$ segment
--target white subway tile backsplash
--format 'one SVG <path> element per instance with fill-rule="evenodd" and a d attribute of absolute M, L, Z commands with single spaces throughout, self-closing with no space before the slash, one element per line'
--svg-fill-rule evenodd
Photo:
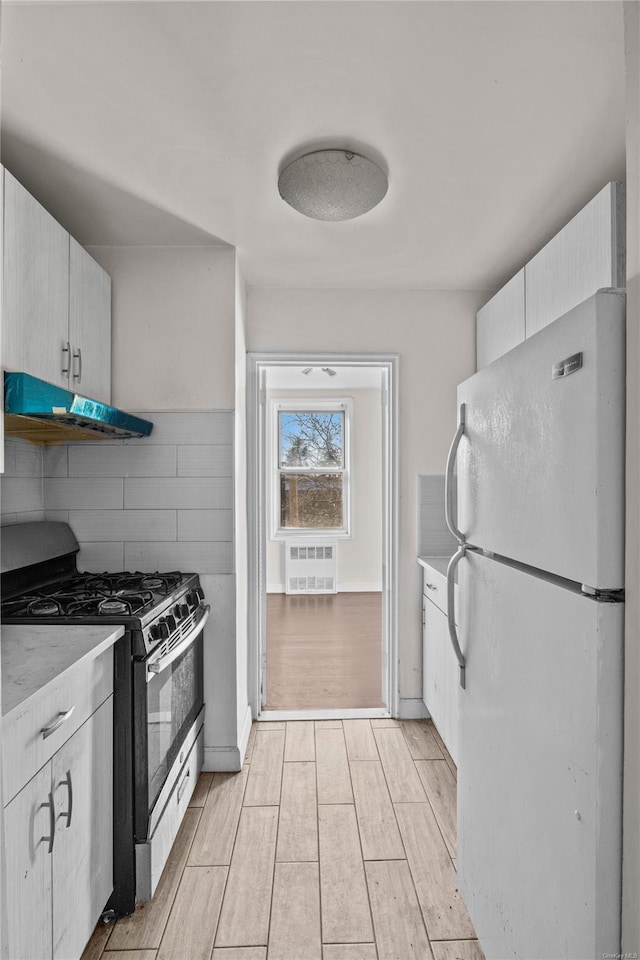
<path fill-rule="evenodd" d="M 69 523 L 81 546 L 77 568 L 93 572 L 114 571 L 125 569 L 170 569 L 193 570 L 210 579 L 233 582 L 233 531 L 234 411 L 228 411 L 142 414 L 156 424 L 150 438 L 136 441 L 106 441 L 38 447 L 12 437 L 5 441 L 5 476 L 0 480 L 2 524 L 45 519 Z"/>
<path fill-rule="evenodd" d="M 17 440 L 15 446 L 15 477 L 34 478 L 41 478 L 43 475 L 43 447 L 25 441 Z"/>
<path fill-rule="evenodd" d="M 177 514 L 178 522 L 178 541 L 231 541 L 233 537 L 233 512 L 229 510 L 179 510 Z"/>
<path fill-rule="evenodd" d="M 457 542 L 446 525 L 445 512 L 445 478 L 441 475 L 418 476 L 418 556 L 445 556 L 453 554 L 456 550 Z"/>
<path fill-rule="evenodd" d="M 45 477 L 68 477 L 68 449 L 66 445 L 60 445 L 58 446 L 48 446 L 43 448 L 43 458 L 44 470 L 43 472 Z"/>
<path fill-rule="evenodd" d="M 79 571 L 96 573 L 111 572 L 119 572 L 125 569 L 124 558 L 124 543 L 108 542 L 96 543 L 80 543 L 80 549 L 77 559 L 77 566 Z"/>
<path fill-rule="evenodd" d="M 92 478 L 81 479 L 71 478 L 45 478 L 44 483 L 44 495 L 47 509 L 123 509 L 123 478 L 110 478 L 106 479 Z"/>
<path fill-rule="evenodd" d="M 158 543 L 126 542 L 125 547 L 125 567 L 144 570 L 169 570 L 178 569 L 184 572 L 194 571 L 200 573 L 231 573 L 233 569 L 233 552 L 231 543 L 194 542 Z"/>
<path fill-rule="evenodd" d="M 229 444 L 215 444 L 195 445 L 178 446 L 178 476 L 191 477 L 232 477 L 234 464 L 233 445 Z"/>
<path fill-rule="evenodd" d="M 124 482 L 125 497 L 124 503 L 125 509 L 231 509 L 233 505 L 233 486 L 231 478 L 126 478 Z"/>
<path fill-rule="evenodd" d="M 20 512 L 16 514 L 16 522 L 19 523 L 41 521 L 45 519 L 45 510 L 31 510 L 29 511 Z"/>
<path fill-rule="evenodd" d="M 105 541 L 168 541 L 176 539 L 176 512 L 171 510 L 71 510 L 69 514 L 69 524 L 80 542 Z"/>
<path fill-rule="evenodd" d="M 229 444 L 233 442 L 234 422 L 234 411 L 226 411 L 142 412 L 138 415 L 152 421 L 154 425 L 151 436 L 143 438 L 134 438 L 124 441 L 125 445 L 182 444 Z"/>
<path fill-rule="evenodd" d="M 12 438 L 6 438 L 4 445 L 4 477 L 10 477 L 12 478 L 16 476 L 16 447 L 17 441 Z"/>
<path fill-rule="evenodd" d="M 13 513 L 44 510 L 43 481 L 41 477 L 3 477 L 1 485 L 1 501 L 2 513 Z"/>
<path fill-rule="evenodd" d="M 69 477 L 126 477 L 130 476 L 141 477 L 176 477 L 177 454 L 175 445 L 129 446 L 124 445 L 103 447 L 92 444 L 83 446 L 77 445 L 69 449 Z"/>

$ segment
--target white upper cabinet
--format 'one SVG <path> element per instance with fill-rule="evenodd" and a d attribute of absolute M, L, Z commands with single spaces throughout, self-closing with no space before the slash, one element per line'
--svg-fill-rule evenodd
<path fill-rule="evenodd" d="M 4 255 L 2 345 L 2 364 L 4 369 L 28 372 L 35 376 L 61 386 L 68 386 L 67 376 L 62 370 L 68 367 L 68 353 L 63 352 L 68 340 L 69 292 L 69 235 L 21 185 L 9 172 L 4 171 Z"/>
<path fill-rule="evenodd" d="M 69 310 L 69 340 L 72 346 L 71 381 L 72 389 L 104 402 L 110 403 L 111 365 L 111 279 L 97 262 L 74 239 L 70 237 Z"/>
<path fill-rule="evenodd" d="M 523 268 L 477 312 L 477 366 L 479 370 L 514 347 L 525 339 L 525 272 Z"/>
<path fill-rule="evenodd" d="M 602 288 L 625 286 L 625 192 L 623 184 L 611 182 L 567 224 L 525 267 L 526 303 L 526 337 L 531 336 Z"/>
<path fill-rule="evenodd" d="M 2 350 L 2 365 L 5 370 L 23 371 L 46 381 L 105 402 L 110 402 L 111 360 L 111 279 L 90 256 L 6 169 L 4 175 L 4 252 Z"/>

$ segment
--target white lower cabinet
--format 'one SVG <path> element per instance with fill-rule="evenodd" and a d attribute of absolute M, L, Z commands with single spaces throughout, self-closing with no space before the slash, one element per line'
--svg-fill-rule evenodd
<path fill-rule="evenodd" d="M 4 810 L 5 821 L 7 885 L 6 935 L 8 960 L 78 960 L 113 889 L 112 870 L 112 750 L 113 696 L 109 696 L 9 803 Z"/>
<path fill-rule="evenodd" d="M 458 756 L 459 694 L 459 675 L 458 664 L 452 648 L 448 627 L 446 579 L 437 569 L 425 568 L 424 575 L 423 618 L 423 697 L 425 705 L 455 764 Z"/>

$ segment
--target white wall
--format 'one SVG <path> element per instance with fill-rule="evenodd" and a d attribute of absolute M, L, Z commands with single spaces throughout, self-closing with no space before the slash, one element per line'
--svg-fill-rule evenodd
<path fill-rule="evenodd" d="M 236 276 L 235 251 L 229 247 L 214 246 L 192 247 L 95 246 L 88 249 L 112 277 L 112 324 L 113 404 L 134 412 L 163 411 L 187 418 L 196 414 L 226 411 L 233 420 L 232 433 L 235 447 L 239 427 L 233 413 L 236 406 Z M 246 682 L 246 667 L 238 668 L 236 569 L 239 536 L 234 517 L 234 558 L 222 569 L 205 562 L 200 572 L 203 589 L 213 611 L 205 631 L 205 769 L 239 770 L 242 759 L 240 713 L 246 713 L 239 701 L 247 696 L 238 691 Z M 234 478 L 234 507 L 243 517 L 245 509 Z M 214 549 L 213 541 L 201 545 L 208 554 Z"/>
<path fill-rule="evenodd" d="M 94 246 L 86 248 L 112 277 L 112 403 L 126 410 L 200 410 L 233 409 L 235 404 L 234 363 L 235 252 L 232 248 L 211 246 L 201 247 Z"/>
<path fill-rule="evenodd" d="M 636 956 L 640 948 L 640 601 L 639 593 L 640 573 L 640 233 L 640 4 L 634 1 L 624 3 L 625 23 L 625 46 L 627 77 L 627 395 L 626 514 L 626 577 L 625 710 L 622 943 L 622 955 Z"/>
<path fill-rule="evenodd" d="M 248 693 L 248 598 L 247 593 L 248 571 L 246 411 L 246 326 L 247 304 L 246 288 L 236 257 L 235 318 L 235 516 L 234 546 L 236 597 L 235 627 L 236 631 L 236 689 L 238 740 L 241 758 L 243 758 L 251 727 L 251 712 Z"/>
<path fill-rule="evenodd" d="M 248 300 L 247 349 L 251 352 L 286 351 L 387 353 L 399 355 L 399 447 L 400 451 L 399 514 L 399 684 L 402 712 L 421 709 L 421 592 L 417 553 L 417 475 L 443 473 L 450 439 L 455 427 L 456 385 L 475 371 L 475 311 L 488 297 L 487 292 L 348 290 L 291 290 L 250 288 Z"/>
<path fill-rule="evenodd" d="M 283 391 L 267 390 L 267 403 L 272 400 L 326 399 L 350 397 L 353 401 L 351 432 L 351 502 L 352 538 L 338 541 L 338 591 L 380 590 L 382 579 L 382 436 L 381 391 L 373 389 Z M 285 583 L 283 540 L 273 540 L 269 535 L 266 549 L 267 587 L 268 592 L 283 592 Z"/>

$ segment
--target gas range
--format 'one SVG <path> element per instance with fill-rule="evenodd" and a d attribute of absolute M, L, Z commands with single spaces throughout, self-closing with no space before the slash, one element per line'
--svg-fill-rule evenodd
<path fill-rule="evenodd" d="M 160 644 L 166 653 L 194 626 L 204 596 L 197 575 L 178 571 L 146 573 L 128 571 L 98 574 L 75 571 L 72 575 L 19 590 L 16 594 L 3 583 L 4 598 L 1 605 L 1 618 L 4 623 L 22 624 L 31 623 L 124 624 L 134 631 L 133 656 L 145 656 Z"/>
<path fill-rule="evenodd" d="M 114 892 L 105 908 L 104 919 L 131 914 L 137 901 L 151 898 L 203 762 L 204 745 L 203 634 L 210 612 L 196 573 L 152 572 L 82 573 L 76 569 L 78 542 L 67 523 L 43 521 L 4 526 L 0 546 L 2 562 L 1 622 L 15 624 L 124 625 L 125 633 L 114 643 L 113 756 Z"/>

